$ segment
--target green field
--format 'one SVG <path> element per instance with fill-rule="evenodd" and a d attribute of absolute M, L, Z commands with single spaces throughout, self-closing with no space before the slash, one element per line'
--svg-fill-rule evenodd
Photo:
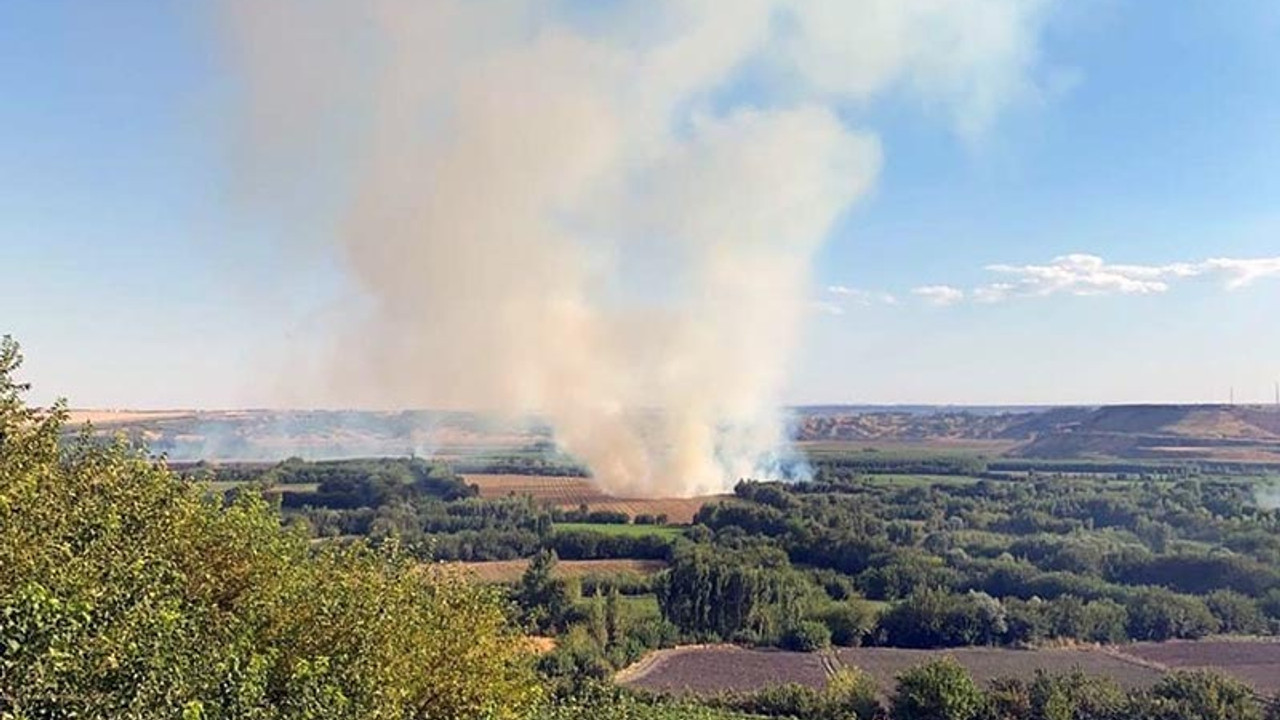
<path fill-rule="evenodd" d="M 683 533 L 683 528 L 678 526 L 593 523 L 554 523 L 554 531 L 561 532 L 586 531 L 616 536 L 639 537 L 654 535 L 673 538 Z"/>
<path fill-rule="evenodd" d="M 980 478 L 958 475 L 891 474 L 868 474 L 862 478 L 867 484 L 882 486 L 913 487 L 928 487 L 936 485 L 958 486 L 975 484 Z"/>

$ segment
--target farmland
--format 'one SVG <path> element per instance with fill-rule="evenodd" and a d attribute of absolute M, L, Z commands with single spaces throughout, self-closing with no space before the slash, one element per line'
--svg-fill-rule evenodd
<path fill-rule="evenodd" d="M 1224 673 L 1249 684 L 1262 694 L 1280 694 L 1280 642 L 1260 639 L 1256 641 L 1210 640 L 1195 642 L 1139 643 L 1118 649 L 1123 655 L 1161 667 L 1182 670 L 1208 669 Z"/>
<path fill-rule="evenodd" d="M 577 578 L 592 575 L 627 575 L 648 576 L 660 571 L 666 566 L 662 561 L 625 559 L 621 560 L 565 560 L 557 562 L 554 574 L 558 577 L 569 578 Z M 473 574 L 478 581 L 489 583 L 504 583 L 517 581 L 525 571 L 529 563 L 525 558 L 520 560 L 457 563 L 467 572 Z"/>
<path fill-rule="evenodd" d="M 539 502 L 562 509 L 574 509 L 586 504 L 590 510 L 620 512 L 632 517 L 645 514 L 666 516 L 668 523 L 679 525 L 689 524 L 703 504 L 720 499 L 726 496 L 709 496 L 690 498 L 630 499 L 613 497 L 599 490 L 587 478 L 533 475 L 483 474 L 465 474 L 465 481 L 479 487 L 481 497 L 490 499 L 512 496 L 528 496 Z"/>
<path fill-rule="evenodd" d="M 1126 690 L 1151 687 L 1169 670 L 1209 669 L 1231 676 L 1268 695 L 1280 692 L 1280 643 L 1248 640 L 1211 640 L 1196 642 L 1142 643 L 1128 646 L 1032 649 L 962 648 L 935 651 L 892 648 L 843 648 L 823 654 L 747 649 L 727 645 L 691 646 L 656 651 L 617 674 L 617 681 L 626 686 L 662 693 L 705 695 L 750 691 L 769 684 L 795 683 L 819 689 L 824 686 L 830 673 L 841 667 L 854 667 L 868 673 L 886 696 L 892 692 L 898 674 L 944 655 L 956 659 L 981 686 L 997 678 L 1020 678 L 1028 681 L 1038 672 L 1062 674 L 1078 671 L 1111 679 Z"/>
<path fill-rule="evenodd" d="M 679 527 L 652 525 L 589 523 L 558 523 L 554 526 L 557 532 L 592 532 L 615 536 L 636 537 L 655 535 L 667 538 L 674 538 L 682 532 Z"/>
<path fill-rule="evenodd" d="M 735 646 L 719 645 L 684 647 L 656 651 L 618 674 L 617 681 L 626 686 L 652 691 L 677 694 L 712 695 L 728 691 L 749 692 L 766 686 L 791 683 L 814 687 L 824 686 L 830 671 L 830 658 L 819 654 L 739 648 Z"/>

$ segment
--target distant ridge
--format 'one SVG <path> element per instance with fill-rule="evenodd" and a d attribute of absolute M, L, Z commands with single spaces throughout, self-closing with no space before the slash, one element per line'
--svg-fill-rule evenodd
<path fill-rule="evenodd" d="M 1272 406 L 1211 404 L 1195 405 L 1129 404 L 1093 407 L 995 406 L 926 406 L 812 405 L 792 408 L 792 437 L 800 442 L 941 444 L 983 442 L 991 454 L 1017 458 L 1066 460 L 1103 458 L 1280 463 L 1280 410 Z M 465 455 L 495 450 L 537 452 L 554 447 L 550 428 L 536 420 L 505 422 L 474 413 L 419 411 L 386 412 L 349 410 L 235 410 L 231 411 L 73 411 L 72 426 L 88 419 L 105 433 L 122 432 L 175 461 L 274 461 L 296 456 L 308 459 L 330 459 L 347 457 Z"/>

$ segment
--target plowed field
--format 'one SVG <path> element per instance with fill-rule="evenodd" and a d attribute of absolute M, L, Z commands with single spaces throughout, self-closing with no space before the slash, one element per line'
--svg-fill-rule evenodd
<path fill-rule="evenodd" d="M 717 645 L 657 651 L 619 674 L 617 680 L 623 684 L 652 691 L 707 695 L 725 691 L 749 691 L 783 683 L 797 683 L 813 687 L 823 687 L 830 672 L 840 667 L 856 667 L 870 674 L 885 694 L 892 693 L 898 674 L 937 657 L 951 656 L 965 666 L 980 684 L 999 677 L 1031 678 L 1037 670 L 1063 674 L 1078 669 L 1087 673 L 1111 678 L 1124 687 L 1133 688 L 1151 686 L 1163 674 L 1161 670 L 1135 660 L 1128 660 L 1101 649 L 1061 649 L 1027 650 L 972 648 L 937 651 L 884 648 L 855 648 L 820 654 L 741 649 L 733 646 Z"/>
<path fill-rule="evenodd" d="M 1173 669 L 1208 669 L 1229 675 L 1249 684 L 1261 693 L 1268 695 L 1280 693 L 1280 642 L 1271 639 L 1241 640 L 1216 639 L 1212 640 L 1157 643 L 1139 643 L 1118 648 L 1119 652 L 1157 666 Z"/>

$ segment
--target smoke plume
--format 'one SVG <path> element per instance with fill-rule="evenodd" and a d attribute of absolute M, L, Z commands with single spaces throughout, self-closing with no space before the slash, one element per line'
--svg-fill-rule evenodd
<path fill-rule="evenodd" d="M 979 132 L 1006 101 L 1026 92 L 1045 3 L 1037 0 L 393 0 L 227 0 L 229 47 L 244 78 L 249 124 L 245 183 L 257 203 L 276 204 L 294 225 L 299 244 L 335 257 L 352 287 L 353 308 L 332 353 L 331 400 L 361 405 L 470 408 L 545 415 L 560 444 L 589 464 L 602 487 L 620 494 L 687 494 L 722 490 L 741 476 L 771 473 L 785 443 L 778 405 L 809 302 L 811 262 L 836 220 L 873 185 L 882 159 L 876 136 L 854 125 L 874 99 L 885 95 L 946 118 L 965 136 Z"/>

